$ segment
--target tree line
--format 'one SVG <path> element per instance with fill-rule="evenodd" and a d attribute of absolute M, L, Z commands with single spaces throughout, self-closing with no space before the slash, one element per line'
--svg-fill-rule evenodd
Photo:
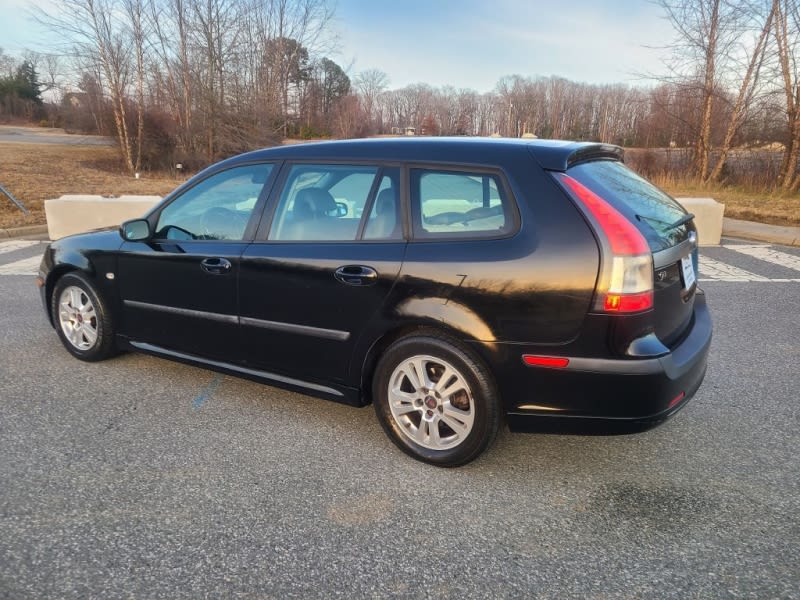
<path fill-rule="evenodd" d="M 15 61 L 3 53 L 0 48 L 0 114 L 4 113 L 22 117 L 28 120 L 32 120 L 36 117 L 41 115 L 43 103 L 37 74 L 34 66 L 29 60 L 24 60 L 15 68 Z"/>
<path fill-rule="evenodd" d="M 199 166 L 237 152 L 278 142 L 282 137 L 357 137 L 377 134 L 529 136 L 598 141 L 655 150 L 640 160 L 642 169 L 680 170 L 703 182 L 734 181 L 746 164 L 767 184 L 795 191 L 800 187 L 800 53 L 800 0 L 657 0 L 676 33 L 669 53 L 668 74 L 645 84 L 588 84 L 557 77 L 504 76 L 491 92 L 416 84 L 390 90 L 388 75 L 378 68 L 356 72 L 333 61 L 336 47 L 331 35 L 332 4 L 327 0 L 60 0 L 53 12 L 38 11 L 38 19 L 58 35 L 61 46 L 51 54 L 28 54 L 19 61 L 0 52 L 0 114 L 42 115 L 69 128 L 116 136 L 126 169 L 160 168 L 178 162 Z M 59 102 L 42 105 L 40 89 Z M 741 154 L 746 147 L 757 160 L 742 161 Z"/>

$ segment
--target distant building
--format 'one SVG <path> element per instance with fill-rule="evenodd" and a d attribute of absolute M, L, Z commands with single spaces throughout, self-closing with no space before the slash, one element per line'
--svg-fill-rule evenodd
<path fill-rule="evenodd" d="M 416 136 L 416 127 L 407 126 L 405 127 L 392 127 L 392 135 Z"/>

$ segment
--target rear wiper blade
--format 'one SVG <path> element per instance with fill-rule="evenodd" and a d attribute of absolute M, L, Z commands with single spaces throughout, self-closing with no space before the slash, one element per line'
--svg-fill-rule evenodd
<path fill-rule="evenodd" d="M 695 215 L 691 213 L 687 213 L 675 222 L 671 223 L 652 217 L 637 214 L 635 215 L 638 220 L 644 220 L 656 222 L 667 226 L 665 230 L 670 230 L 681 226 L 695 218 Z"/>
<path fill-rule="evenodd" d="M 687 213 L 687 214 L 680 218 L 680 219 L 669 225 L 668 229 L 673 229 L 682 226 L 690 221 L 695 218 L 695 215 L 691 213 Z"/>

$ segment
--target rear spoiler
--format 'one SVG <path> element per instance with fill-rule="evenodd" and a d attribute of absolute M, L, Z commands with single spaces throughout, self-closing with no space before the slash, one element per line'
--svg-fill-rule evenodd
<path fill-rule="evenodd" d="M 615 145 L 589 142 L 575 142 L 571 143 L 555 144 L 546 146 L 542 145 L 530 145 L 529 149 L 537 161 L 544 169 L 554 171 L 564 171 L 578 163 L 594 160 L 611 160 L 623 162 L 624 158 L 624 150 L 620 147 Z"/>

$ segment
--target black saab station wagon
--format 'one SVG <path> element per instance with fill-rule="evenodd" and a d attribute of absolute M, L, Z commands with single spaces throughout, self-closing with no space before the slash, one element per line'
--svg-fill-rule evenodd
<path fill-rule="evenodd" d="M 664 420 L 685 404 L 702 383 L 713 329 L 703 292 L 697 287 L 697 235 L 691 216 L 674 200 L 624 166 L 620 147 L 592 143 L 516 140 L 430 138 L 339 141 L 265 149 L 237 156 L 206 169 L 173 192 L 144 218 L 125 222 L 120 229 L 77 235 L 53 242 L 45 251 L 38 280 L 45 309 L 65 348 L 80 360 L 97 361 L 125 348 L 181 361 L 358 406 L 372 403 L 383 428 L 398 447 L 419 460 L 446 466 L 462 465 L 489 447 L 504 419 L 512 430 L 579 423 L 627 424 L 637 431 Z"/>

